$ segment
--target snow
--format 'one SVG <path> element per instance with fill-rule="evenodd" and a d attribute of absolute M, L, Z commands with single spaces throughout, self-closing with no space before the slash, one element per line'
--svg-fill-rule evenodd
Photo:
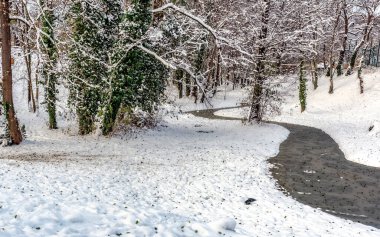
<path fill-rule="evenodd" d="M 379 121 L 375 121 L 372 126 L 371 126 L 369 130 L 370 130 L 369 134 L 372 136 L 380 138 L 380 123 Z"/>
<path fill-rule="evenodd" d="M 376 136 L 371 136 L 369 130 L 370 126 L 376 124 L 380 117 L 380 70 L 376 69 L 368 69 L 364 71 L 364 94 L 359 94 L 359 83 L 356 74 L 349 77 L 339 77 L 334 80 L 335 86 L 335 91 L 333 95 L 327 94 L 329 84 L 327 78 L 323 78 L 320 82 L 320 86 L 315 92 L 310 86 L 308 91 L 307 108 L 307 112 L 300 114 L 296 96 L 289 98 L 283 108 L 283 114 L 276 120 L 281 121 L 307 125 L 319 128 L 328 133 L 339 145 L 348 160 L 371 166 L 380 167 L 380 139 Z"/>
<path fill-rule="evenodd" d="M 363 71 L 365 89 L 363 94 L 359 94 L 359 83 L 356 74 L 348 77 L 343 76 L 334 79 L 335 91 L 332 95 L 328 94 L 329 83 L 328 78 L 322 77 L 319 82 L 319 87 L 315 92 L 310 82 L 309 85 L 307 103 L 307 108 L 305 112 L 301 114 L 298 98 L 298 91 L 297 84 L 289 83 L 287 90 L 294 93 L 287 97 L 282 107 L 282 114 L 273 120 L 277 121 L 305 125 L 320 128 L 331 136 L 338 144 L 348 160 L 370 166 L 380 167 L 380 137 L 379 133 L 380 127 L 379 123 L 380 113 L 380 70 L 370 68 Z M 215 112 L 218 116 L 239 117 L 243 117 L 246 112 L 244 109 L 232 109 Z M 370 126 L 374 126 L 373 130 L 369 131 Z M 293 81 L 290 77 L 289 82 Z"/>
<path fill-rule="evenodd" d="M 243 103 L 245 98 L 248 93 L 247 88 L 237 88 L 233 89 L 232 84 L 218 89 L 218 91 L 213 98 L 209 99 L 210 104 L 208 103 L 194 103 L 194 97 L 187 98 L 189 97 L 183 97 L 182 99 L 178 99 L 178 92 L 176 88 L 171 88 L 171 90 L 168 90 L 167 96 L 169 101 L 174 104 L 178 107 L 183 111 L 191 111 L 208 109 L 213 108 L 219 108 L 234 107 L 239 106 Z"/>
<path fill-rule="evenodd" d="M 29 113 L 27 107 L 24 80 L 16 80 L 15 91 L 16 110 L 22 124 L 26 125 L 28 139 L 19 146 L 0 148 L 0 237 L 37 236 L 89 236 L 93 237 L 118 236 L 275 236 L 380 236 L 380 230 L 333 216 L 300 203 L 280 191 L 270 175 L 267 159 L 278 154 L 280 143 L 286 139 L 289 132 L 280 126 L 269 124 L 246 126 L 237 121 L 220 121 L 197 118 L 191 115 L 169 114 L 156 129 L 133 133 L 128 137 L 110 138 L 93 135 L 81 137 L 75 135 L 75 121 L 70 120 L 70 113 L 62 98 L 59 116 L 60 130 L 51 131 L 46 129 L 47 116 L 43 109 L 36 116 Z M 229 91 L 229 97 L 218 95 L 213 101 L 216 106 L 237 105 L 242 97 L 242 91 Z M 183 98 L 183 109 L 201 108 L 193 105 L 187 107 Z M 251 198 L 256 200 L 249 205 L 244 203 Z"/>
<path fill-rule="evenodd" d="M 0 236 L 118 236 L 220 236 L 355 236 L 359 235 L 376 236 L 380 233 L 376 229 L 335 217 L 299 203 L 278 190 L 273 179 L 269 176 L 269 166 L 266 160 L 277 153 L 279 145 L 287 137 L 288 131 L 276 125 L 246 126 L 237 121 L 214 121 L 198 118 L 188 115 L 179 115 L 179 117 L 167 117 L 161 126 L 156 129 L 139 134 L 133 139 L 82 137 L 64 135 L 57 131 L 45 134 L 33 132 L 33 127 L 29 126 L 30 139 L 18 147 L 1 148 L 0 173 Z M 256 198 L 255 202 L 250 205 L 244 205 L 247 198 Z M 200 131 L 214 131 L 211 133 L 200 133 Z"/>
<path fill-rule="evenodd" d="M 246 116 L 248 113 L 248 108 L 234 108 L 232 109 L 223 109 L 215 112 L 214 114 L 218 116 L 226 117 L 237 118 L 246 118 Z"/>

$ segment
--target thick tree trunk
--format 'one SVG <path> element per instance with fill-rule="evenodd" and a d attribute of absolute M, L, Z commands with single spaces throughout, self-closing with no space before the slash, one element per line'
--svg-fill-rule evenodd
<path fill-rule="evenodd" d="M 2 82 L 3 90 L 3 107 L 4 105 L 11 140 L 13 144 L 20 144 L 22 141 L 22 136 L 16 116 L 14 108 L 13 97 L 13 92 L 11 62 L 11 34 L 10 30 L 9 7 L 9 0 L 0 0 L 1 27 L 2 39 L 2 62 L 3 84 Z"/>
<path fill-rule="evenodd" d="M 51 1 L 41 1 L 41 4 L 45 5 L 46 9 L 44 11 L 43 19 L 42 23 L 43 29 L 43 33 L 41 36 L 44 46 L 43 50 L 48 59 L 48 61 L 44 63 L 43 74 L 45 81 L 45 97 L 47 106 L 47 110 L 49 117 L 49 129 L 57 129 L 56 109 L 56 105 L 57 97 L 56 99 L 57 90 L 56 86 L 57 82 L 57 76 L 55 72 L 55 69 L 57 61 L 57 51 L 56 46 L 54 40 L 54 32 L 52 27 L 54 24 L 54 15 L 52 3 Z"/>
<path fill-rule="evenodd" d="M 252 93 L 252 96 L 250 110 L 248 118 L 248 122 L 256 121 L 258 123 L 262 121 L 263 117 L 263 97 L 264 83 L 266 79 L 265 72 L 265 65 L 264 63 L 267 49 L 264 41 L 266 40 L 268 32 L 268 26 L 270 10 L 270 6 L 271 0 L 264 0 L 265 4 L 265 8 L 263 13 L 261 22 L 262 24 L 261 30 L 259 38 L 261 42 L 259 48 L 256 68 L 257 74 Z"/>

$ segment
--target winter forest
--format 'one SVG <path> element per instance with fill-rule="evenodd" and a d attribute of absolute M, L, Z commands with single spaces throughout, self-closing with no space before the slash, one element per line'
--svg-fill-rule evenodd
<path fill-rule="evenodd" d="M 38 236 L 270 236 L 380 236 L 380 0 L 89 0 L 0 0 L 0 43 L 1 47 L 0 118 L 0 237 Z"/>

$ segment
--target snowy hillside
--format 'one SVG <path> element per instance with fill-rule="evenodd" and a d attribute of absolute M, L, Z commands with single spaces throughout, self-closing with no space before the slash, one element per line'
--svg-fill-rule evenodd
<path fill-rule="evenodd" d="M 318 89 L 314 91 L 310 82 L 308 85 L 307 108 L 305 112 L 301 114 L 298 96 L 298 83 L 291 83 L 286 89 L 292 93 L 285 100 L 282 107 L 282 114 L 272 120 L 297 124 L 306 125 L 319 128 L 326 132 L 336 140 L 340 147 L 345 154 L 346 158 L 352 161 L 371 166 L 380 167 L 380 135 L 379 131 L 380 111 L 380 69 L 368 69 L 364 71 L 364 83 L 365 89 L 364 94 L 359 94 L 359 83 L 356 74 L 348 77 L 343 76 L 334 79 L 335 87 L 335 91 L 333 95 L 328 94 L 329 84 L 328 78 L 322 77 L 319 81 L 319 85 Z M 236 109 L 234 110 L 217 111 L 217 115 L 237 117 L 241 117 L 247 113 L 244 109 Z"/>
<path fill-rule="evenodd" d="M 2 0 L 0 4 L 0 72 L 0 237 L 114 237 L 119 236 L 142 237 L 214 237 L 218 236 L 277 237 L 380 237 L 380 228 L 380 122 L 380 0 L 272 1 L 268 0 L 246 1 L 209 0 L 163 1 L 96 0 L 48 1 L 32 0 L 18 1 Z M 334 94 L 332 81 L 317 73 L 334 75 Z M 345 78 L 343 71 L 353 75 Z M 315 91 L 316 82 L 319 77 L 319 86 Z"/>
<path fill-rule="evenodd" d="M 17 147 L 1 148 L 0 173 L 1 180 L 0 211 L 0 236 L 137 236 L 338 236 L 377 236 L 375 229 L 335 217 L 299 203 L 278 190 L 273 179 L 269 175 L 267 159 L 277 153 L 279 145 L 287 136 L 287 131 L 281 127 L 270 125 L 246 127 L 237 122 L 205 120 L 182 114 L 179 118 L 167 118 L 163 126 L 129 140 L 88 137 L 83 138 L 42 132 L 31 136 L 28 141 Z M 256 200 L 250 205 L 244 204 L 250 197 Z"/>
<path fill-rule="evenodd" d="M 283 107 L 282 115 L 275 120 L 313 126 L 322 129 L 335 139 L 348 159 L 355 162 L 372 166 L 380 167 L 380 133 L 376 132 L 378 128 L 380 119 L 380 69 L 369 69 L 364 71 L 364 94 L 359 94 L 359 83 L 356 74 L 349 77 L 343 76 L 335 79 L 335 91 L 333 95 L 327 94 L 329 85 L 327 77 L 320 80 L 320 87 L 315 91 L 310 87 L 308 88 L 307 109 L 305 113 L 300 113 L 299 103 L 297 100 L 296 88 L 294 88 L 294 97 L 288 98 Z M 376 125 L 371 132 L 369 130 L 372 125 Z"/>
<path fill-rule="evenodd" d="M 26 125 L 29 138 L 21 146 L 0 148 L 0 175 L 1 179 L 0 194 L 0 236 L 8 237 L 21 236 L 191 236 L 353 236 L 377 236 L 375 229 L 335 217 L 299 203 L 278 190 L 274 180 L 270 177 L 267 159 L 277 154 L 279 145 L 287 136 L 288 131 L 276 125 L 244 126 L 239 122 L 206 120 L 187 115 L 168 116 L 156 130 L 136 134 L 134 138 L 125 139 L 100 137 L 93 135 L 84 137 L 74 136 L 75 124 L 60 117 L 61 130 L 49 131 L 46 127 L 46 114 L 41 107 L 40 115 L 31 115 L 28 111 L 25 94 L 21 90 L 24 81 L 19 79 L 15 85 L 17 110 L 21 123 Z M 240 92 L 232 91 L 231 96 L 215 98 L 214 104 L 234 106 L 244 95 Z M 244 204 L 250 197 L 256 200 L 250 205 Z M 288 106 L 295 109 L 297 104 Z M 292 116 L 300 116 L 295 111 Z"/>

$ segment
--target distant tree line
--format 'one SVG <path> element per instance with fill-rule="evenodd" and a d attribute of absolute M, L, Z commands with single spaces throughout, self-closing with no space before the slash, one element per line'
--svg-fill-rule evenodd
<path fill-rule="evenodd" d="M 80 134 L 84 135 L 99 130 L 105 135 L 111 134 L 120 123 L 130 123 L 144 118 L 136 117 L 136 110 L 151 117 L 165 99 L 164 93 L 168 86 L 177 88 L 179 98 L 191 97 L 195 103 L 210 103 L 219 89 L 227 86 L 248 88 L 251 92 L 247 101 L 250 108 L 247 122 L 261 122 L 268 113 L 276 112 L 281 99 L 278 90 L 280 83 L 278 79 L 292 68 L 294 73 L 298 72 L 301 109 L 306 111 L 308 74 L 314 89 L 318 89 L 319 69 L 323 70 L 330 79 L 329 93 L 334 93 L 334 77 L 350 75 L 357 71 L 360 87 L 363 94 L 363 77 L 361 73 L 366 49 L 378 44 L 380 0 L 258 0 L 254 1 L 238 0 L 234 1 L 220 0 L 68 0 L 1 0 L 2 69 L 3 75 L 2 86 L 3 110 L 5 114 L 11 143 L 20 144 L 22 137 L 13 105 L 11 66 L 10 62 L 12 46 L 22 51 L 27 74 L 28 103 L 32 113 L 37 112 L 42 104 L 49 116 L 49 129 L 58 129 L 57 106 L 61 87 L 69 90 L 69 103 L 75 112 Z"/>

